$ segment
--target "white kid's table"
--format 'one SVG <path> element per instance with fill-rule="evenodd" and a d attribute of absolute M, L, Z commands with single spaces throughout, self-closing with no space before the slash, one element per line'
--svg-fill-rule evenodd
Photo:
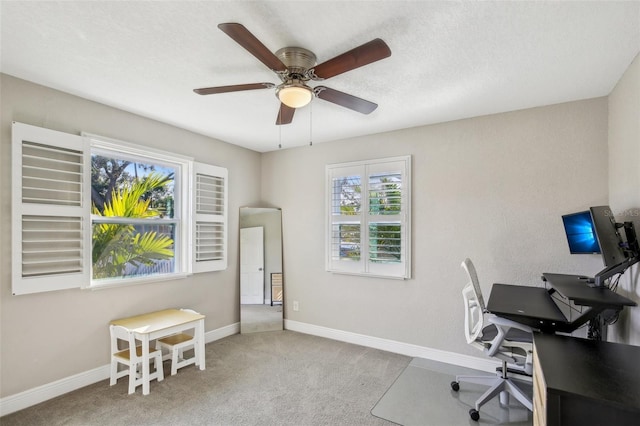
<path fill-rule="evenodd" d="M 148 395 L 150 390 L 149 369 L 149 341 L 160 338 L 190 329 L 195 329 L 194 337 L 195 341 L 194 347 L 196 362 L 200 370 L 205 370 L 204 331 L 204 322 L 205 316 L 197 313 L 189 312 L 178 309 L 169 309 L 111 321 L 110 324 L 125 327 L 134 333 L 136 339 L 142 341 L 143 364 L 142 362 L 143 395 Z"/>

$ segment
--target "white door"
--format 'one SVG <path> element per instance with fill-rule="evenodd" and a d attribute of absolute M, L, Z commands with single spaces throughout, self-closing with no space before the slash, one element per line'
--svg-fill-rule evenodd
<path fill-rule="evenodd" d="M 241 236 L 240 245 L 240 257 L 241 263 L 240 278 L 241 304 L 264 304 L 264 256 L 263 227 L 253 227 L 240 229 Z"/>

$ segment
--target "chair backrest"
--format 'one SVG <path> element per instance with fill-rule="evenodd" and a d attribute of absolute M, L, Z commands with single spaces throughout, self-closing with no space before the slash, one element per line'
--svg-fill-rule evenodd
<path fill-rule="evenodd" d="M 466 272 L 470 281 L 473 285 L 477 296 L 478 301 L 483 312 L 487 311 L 486 310 L 486 306 L 483 297 L 477 274 L 475 267 L 470 259 L 466 258 L 461 265 Z"/>
<path fill-rule="evenodd" d="M 512 327 L 531 334 L 531 330 L 527 327 L 507 319 L 495 317 L 489 313 L 485 319 L 486 308 L 482 295 L 475 268 L 469 259 L 465 259 L 461 265 L 467 273 L 469 281 L 462 290 L 465 309 L 465 336 L 468 344 L 481 350 L 488 356 L 497 358 L 508 363 L 510 367 L 530 374 L 532 370 L 532 349 L 527 348 L 532 344 L 517 339 L 505 340 Z M 487 334 L 484 329 L 485 320 L 493 327 Z"/>
<path fill-rule="evenodd" d="M 468 258 L 463 261 L 461 266 L 465 269 L 469 278 L 469 281 L 462 291 L 463 299 L 465 310 L 465 326 L 464 330 L 467 343 L 471 344 L 479 339 L 479 337 L 482 332 L 484 324 L 484 317 L 485 307 L 475 268 L 472 262 Z"/>
<path fill-rule="evenodd" d="M 118 342 L 121 340 L 127 343 L 130 354 L 130 358 L 133 362 L 137 356 L 136 345 L 135 341 L 134 334 L 126 328 L 121 326 L 115 325 L 110 325 L 111 345 L 111 353 L 115 354 L 128 348 L 120 348 Z"/>

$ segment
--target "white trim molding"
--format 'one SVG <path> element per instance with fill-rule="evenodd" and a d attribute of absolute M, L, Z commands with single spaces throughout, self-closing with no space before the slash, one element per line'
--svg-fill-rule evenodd
<path fill-rule="evenodd" d="M 232 335 L 239 334 L 240 332 L 240 323 L 238 322 L 210 331 L 205 333 L 205 343 L 210 343 Z"/>
<path fill-rule="evenodd" d="M 110 370 L 110 365 L 105 365 L 100 367 L 71 376 L 43 385 L 12 395 L 0 399 L 0 416 L 4 416 L 75 390 L 109 378 Z"/>
<path fill-rule="evenodd" d="M 285 329 L 298 332 L 345 342 L 382 350 L 412 357 L 422 358 L 468 368 L 489 372 L 494 372 L 499 363 L 490 360 L 462 354 L 430 348 L 402 342 L 349 332 L 301 322 L 285 319 Z"/>
<path fill-rule="evenodd" d="M 110 373 L 110 366 L 108 364 L 103 366 L 71 376 L 9 396 L 0 399 L 0 416 L 7 415 L 64 394 L 101 381 L 109 379 Z M 236 334 L 240 333 L 240 323 L 235 323 L 205 333 L 205 343 L 210 343 L 217 340 Z"/>

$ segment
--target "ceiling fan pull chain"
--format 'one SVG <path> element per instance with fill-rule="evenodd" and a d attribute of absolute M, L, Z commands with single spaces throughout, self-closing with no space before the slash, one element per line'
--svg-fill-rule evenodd
<path fill-rule="evenodd" d="M 309 106 L 310 114 L 310 133 L 309 137 L 310 141 L 309 145 L 311 146 L 313 145 L 312 138 L 313 117 L 312 108 L 313 110 L 313 104 L 312 102 Z"/>

